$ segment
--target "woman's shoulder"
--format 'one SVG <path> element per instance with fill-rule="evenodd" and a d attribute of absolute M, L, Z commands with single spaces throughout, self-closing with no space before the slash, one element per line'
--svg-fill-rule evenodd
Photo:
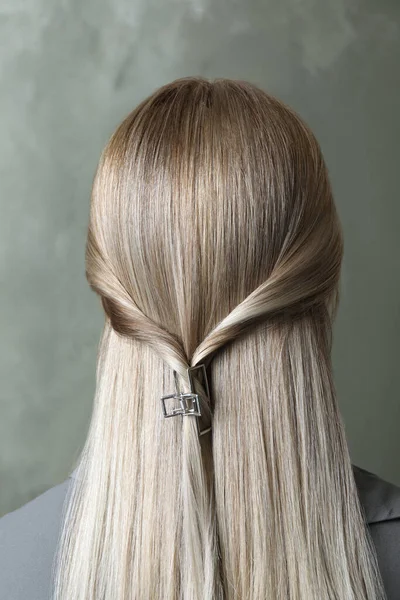
<path fill-rule="evenodd" d="M 382 576 L 388 600 L 400 600 L 400 486 L 360 467 L 353 465 L 353 471 L 360 499 L 365 515 L 365 519 L 375 547 L 380 571 Z"/>
<path fill-rule="evenodd" d="M 24 505 L 0 518 L 0 584 L 1 596 L 10 600 L 42 600 L 50 597 L 52 567 L 61 526 L 62 511 L 71 479 L 70 477 L 61 483 L 52 487 Z"/>
<path fill-rule="evenodd" d="M 360 500 L 364 510 L 367 523 L 371 524 L 400 518 L 400 486 L 383 478 L 376 474 L 353 464 L 353 472 Z"/>

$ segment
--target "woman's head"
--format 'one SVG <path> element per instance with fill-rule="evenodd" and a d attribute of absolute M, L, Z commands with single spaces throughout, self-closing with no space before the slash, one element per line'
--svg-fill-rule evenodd
<path fill-rule="evenodd" d="M 248 82 L 223 79 L 183 78 L 162 87 L 137 107 L 119 126 L 104 150 L 94 183 L 88 245 L 87 275 L 90 282 L 103 298 L 104 307 L 115 330 L 128 336 L 145 335 L 146 324 L 138 322 L 112 283 L 117 280 L 137 308 L 180 342 L 186 361 L 199 360 L 234 338 L 257 319 L 271 322 L 278 313 L 290 314 L 292 318 L 310 308 L 335 305 L 343 250 L 341 230 L 322 153 L 314 135 L 295 112 L 275 98 Z M 235 310 L 224 327 L 220 322 Z M 219 325 L 218 335 L 207 337 Z M 91 259 L 97 255 L 102 257 L 103 263 Z"/>
<path fill-rule="evenodd" d="M 187 77 L 161 87 L 137 106 L 115 131 L 102 154 L 93 185 L 86 255 L 86 274 L 91 287 L 100 295 L 106 318 L 99 353 L 93 415 L 66 510 L 57 566 L 55 600 L 382 600 L 384 595 L 372 543 L 364 524 L 333 381 L 331 359 L 331 325 L 337 306 L 343 239 L 323 156 L 313 133 L 292 109 L 249 82 Z M 212 414 L 212 432 L 199 437 L 193 416 L 163 419 L 160 396 L 174 391 L 174 370 L 185 392 L 188 365 L 207 365 L 211 397 L 197 381 L 203 408 Z"/>

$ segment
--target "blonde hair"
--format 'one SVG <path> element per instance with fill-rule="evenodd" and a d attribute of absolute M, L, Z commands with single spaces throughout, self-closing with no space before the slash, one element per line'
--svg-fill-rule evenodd
<path fill-rule="evenodd" d="M 57 600 L 379 600 L 386 598 L 373 545 L 360 504 L 333 381 L 331 360 L 332 326 L 338 304 L 343 237 L 322 152 L 311 130 L 291 108 L 249 82 L 186 76 L 161 87 L 137 106 L 116 129 L 101 155 L 93 184 L 86 252 L 86 276 L 105 310 L 105 325 L 98 356 L 97 381 L 92 418 L 64 512 L 53 596 Z M 163 418 L 160 397 L 175 390 L 173 371 L 177 372 L 182 389 L 188 392 L 187 367 L 205 363 L 209 379 L 212 432 L 199 438 L 194 417 Z"/>

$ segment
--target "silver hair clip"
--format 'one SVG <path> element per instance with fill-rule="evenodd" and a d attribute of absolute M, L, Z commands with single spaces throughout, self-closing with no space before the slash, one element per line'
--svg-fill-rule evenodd
<path fill-rule="evenodd" d="M 180 415 L 185 416 L 196 416 L 197 427 L 199 436 L 211 431 L 211 411 L 210 407 L 203 413 L 201 409 L 199 396 L 195 391 L 195 386 L 192 374 L 194 370 L 201 369 L 203 380 L 202 384 L 205 388 L 207 398 L 210 399 L 209 388 L 205 365 L 203 363 L 193 367 L 189 367 L 187 371 L 190 384 L 190 392 L 186 393 L 179 391 L 177 373 L 174 371 L 175 384 L 176 388 L 176 393 L 166 395 L 161 398 L 162 407 L 164 418 Z M 165 401 L 172 398 L 179 401 L 179 406 L 174 408 L 168 413 Z"/>

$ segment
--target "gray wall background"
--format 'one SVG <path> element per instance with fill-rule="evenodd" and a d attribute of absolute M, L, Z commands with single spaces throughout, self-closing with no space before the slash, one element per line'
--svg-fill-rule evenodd
<path fill-rule="evenodd" d="M 400 3 L 396 0 L 192 0 L 1 0 L 0 7 L 1 70 L 0 121 L 0 273 L 1 295 L 0 328 L 0 515 L 14 509 L 66 478 L 84 440 L 90 416 L 95 382 L 96 352 L 103 322 L 100 305 L 84 279 L 84 249 L 92 178 L 102 148 L 115 126 L 145 96 L 165 82 L 187 74 L 250 79 L 293 106 L 314 129 L 326 157 L 345 234 L 345 255 L 342 276 L 342 299 L 335 327 L 334 356 L 335 378 L 353 462 L 400 485 L 400 380 L 399 357 L 400 319 L 399 225 L 400 57 Z"/>

